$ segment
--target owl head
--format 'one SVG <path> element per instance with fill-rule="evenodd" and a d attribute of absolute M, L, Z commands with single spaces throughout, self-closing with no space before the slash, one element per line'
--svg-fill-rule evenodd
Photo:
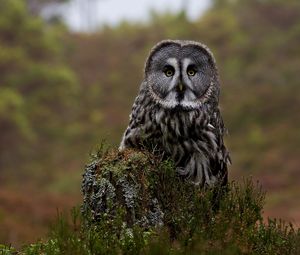
<path fill-rule="evenodd" d="M 170 109 L 176 108 L 186 110 L 199 109 L 203 104 L 217 105 L 219 96 L 219 84 L 218 73 L 214 58 L 207 46 L 193 41 L 165 40 L 158 43 L 151 51 L 145 65 L 144 85 L 154 101 L 160 104 L 163 108 Z"/>

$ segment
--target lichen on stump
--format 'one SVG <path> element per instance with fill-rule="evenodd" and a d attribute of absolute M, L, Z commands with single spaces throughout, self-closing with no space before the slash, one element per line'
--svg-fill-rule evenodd
<path fill-rule="evenodd" d="M 90 212 L 95 221 L 101 218 L 104 214 L 112 218 L 116 217 L 121 207 L 124 211 L 124 222 L 131 226 L 136 224 L 144 228 L 152 226 L 159 226 L 163 224 L 164 215 L 157 198 L 154 193 L 155 179 L 153 177 L 163 166 L 154 156 L 149 153 L 131 150 L 127 150 L 123 152 L 112 149 L 101 153 L 94 157 L 91 163 L 87 165 L 83 178 L 82 189 L 84 197 L 83 212 Z"/>
<path fill-rule="evenodd" d="M 89 232 L 88 236 L 99 243 L 98 249 L 105 247 L 110 249 L 113 243 L 122 250 L 126 250 L 125 254 L 140 254 L 145 247 L 149 247 L 158 240 L 162 249 L 165 244 L 169 245 L 167 250 L 173 249 L 173 244 L 180 245 L 183 251 L 194 250 L 204 254 L 214 249 L 219 254 L 227 248 L 227 255 L 235 251 L 239 254 L 277 254 L 273 252 L 260 252 L 272 247 L 272 251 L 283 251 L 278 254 L 294 254 L 299 240 L 299 231 L 293 229 L 292 225 L 287 225 L 280 222 L 269 221 L 266 225 L 263 221 L 262 212 L 265 196 L 258 184 L 254 185 L 251 180 L 246 180 L 241 185 L 231 181 L 226 187 L 202 188 L 178 176 L 172 161 L 145 151 L 126 150 L 120 153 L 117 149 L 102 150 L 93 156 L 86 168 L 83 177 L 82 188 L 84 199 L 82 208 L 83 212 L 83 229 Z"/>
<path fill-rule="evenodd" d="M 83 213 L 91 215 L 91 220 L 96 222 L 104 218 L 113 220 L 121 215 L 121 219 L 127 227 L 138 226 L 144 229 L 148 229 L 152 227 L 167 226 L 173 233 L 178 232 L 187 221 L 193 217 L 193 212 L 199 204 L 194 202 L 204 196 L 204 191 L 199 187 L 194 185 L 177 175 L 173 162 L 154 155 L 146 151 L 139 151 L 130 149 L 120 152 L 116 149 L 104 150 L 102 147 L 96 155 L 93 155 L 91 162 L 87 165 L 83 176 L 82 191 L 84 196 L 83 207 Z M 213 205 L 209 203 L 214 199 L 204 199 L 203 202 L 210 200 L 205 205 L 208 211 L 212 210 Z M 206 197 L 210 196 L 206 193 Z"/>

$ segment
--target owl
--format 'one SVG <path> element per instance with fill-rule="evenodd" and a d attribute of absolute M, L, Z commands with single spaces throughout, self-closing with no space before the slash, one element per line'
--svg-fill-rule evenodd
<path fill-rule="evenodd" d="M 197 185 L 211 187 L 217 184 L 225 185 L 227 181 L 227 166 L 230 161 L 230 157 L 223 141 L 225 129 L 218 105 L 220 90 L 220 86 L 217 67 L 212 53 L 206 45 L 197 42 L 180 40 L 165 40 L 158 43 L 150 52 L 145 64 L 144 76 L 139 93 L 134 102 L 130 116 L 129 124 L 124 134 L 119 148 L 121 151 L 127 148 L 147 149 L 161 153 L 162 152 L 173 160 L 179 175 L 191 181 Z"/>

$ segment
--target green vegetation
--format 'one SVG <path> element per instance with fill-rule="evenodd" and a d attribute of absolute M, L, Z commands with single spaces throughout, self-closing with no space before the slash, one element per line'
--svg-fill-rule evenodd
<path fill-rule="evenodd" d="M 151 47 L 161 39 L 189 39 L 203 42 L 211 48 L 215 55 L 220 72 L 222 86 L 221 97 L 221 110 L 230 135 L 225 138 L 232 155 L 233 164 L 230 168 L 230 179 L 241 180 L 243 176 L 252 175 L 255 180 L 259 179 L 267 193 L 264 217 L 269 216 L 286 219 L 299 224 L 300 220 L 299 188 L 300 122 L 300 87 L 298 74 L 300 69 L 300 2 L 296 0 L 237 1 L 215 0 L 204 16 L 195 21 L 189 21 L 184 13 L 159 15 L 154 13 L 149 24 L 133 24 L 125 22 L 116 27 L 104 27 L 94 34 L 71 34 L 63 25 L 56 23 L 50 25 L 27 11 L 27 3 L 32 0 L 0 0 L 0 187 L 0 242 L 18 247 L 25 243 L 33 242 L 45 233 L 54 216 L 57 208 L 69 210 L 73 205 L 80 203 L 82 197 L 79 191 L 82 168 L 93 145 L 103 139 L 116 146 L 128 122 L 128 115 L 141 80 L 144 61 Z"/>
<path fill-rule="evenodd" d="M 65 217 L 61 216 L 53 227 L 48 240 L 25 246 L 18 254 L 32 255 L 37 254 L 57 255 L 64 254 L 80 255 L 99 254 L 244 254 L 300 254 L 300 231 L 280 221 L 268 220 L 267 224 L 263 222 L 262 212 L 264 200 L 264 194 L 259 186 L 254 184 L 249 179 L 240 185 L 233 182 L 225 188 L 218 187 L 204 190 L 176 176 L 172 163 L 168 161 L 163 161 L 147 152 L 141 152 L 129 150 L 121 153 L 114 149 L 99 151 L 87 168 L 83 183 L 83 191 L 85 195 L 85 203 L 83 207 L 83 217 L 78 209 L 73 209 L 71 222 L 67 221 Z M 150 205 L 152 200 L 156 200 L 156 205 Z M 6 254 L 10 254 L 7 249 L 3 248 Z M 91 178 L 91 171 L 95 175 Z"/>
<path fill-rule="evenodd" d="M 41 19 L 31 16 L 27 13 L 25 4 L 19 0 L 3 0 L 0 4 L 0 70 L 1 74 L 0 81 L 0 119 L 1 123 L 0 146 L 1 153 L 0 160 L 0 166 L 4 174 L 9 173 L 15 173 L 16 177 L 26 174 L 31 179 L 34 170 L 33 165 L 42 166 L 46 170 L 46 163 L 43 159 L 57 144 L 58 140 L 65 136 L 69 131 L 75 105 L 75 97 L 78 91 L 78 86 L 75 75 L 62 59 L 63 49 L 59 44 L 60 31 L 47 27 Z M 24 163 L 18 171 L 14 171 L 16 165 L 12 155 Z M 50 160 L 53 155 L 49 155 Z"/>

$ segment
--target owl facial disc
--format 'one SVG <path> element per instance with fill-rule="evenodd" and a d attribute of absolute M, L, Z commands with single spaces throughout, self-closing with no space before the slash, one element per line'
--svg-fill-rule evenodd
<path fill-rule="evenodd" d="M 218 101 L 218 78 L 217 71 L 213 57 L 209 50 L 204 46 L 199 44 L 179 43 L 166 41 L 156 46 L 150 55 L 146 63 L 145 74 L 145 83 L 147 84 L 151 97 L 158 103 L 164 107 L 170 109 L 174 108 L 191 109 L 199 108 L 204 103 L 208 101 Z"/>

